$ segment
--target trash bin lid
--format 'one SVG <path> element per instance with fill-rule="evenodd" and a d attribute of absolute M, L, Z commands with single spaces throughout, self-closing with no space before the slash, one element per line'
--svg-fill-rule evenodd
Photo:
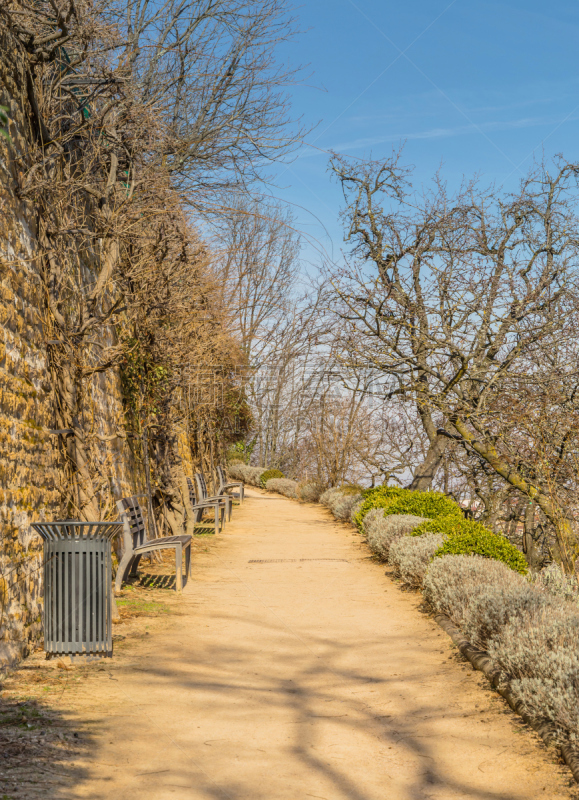
<path fill-rule="evenodd" d="M 121 521 L 98 522 L 69 520 L 61 520 L 50 522 L 35 522 L 30 525 L 46 541 L 73 540 L 99 540 L 106 539 L 111 540 L 122 531 L 123 525 Z"/>

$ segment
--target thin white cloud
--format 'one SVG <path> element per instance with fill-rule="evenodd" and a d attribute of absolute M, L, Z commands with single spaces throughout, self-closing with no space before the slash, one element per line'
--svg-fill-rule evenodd
<path fill-rule="evenodd" d="M 437 127 L 426 130 L 370 137 L 362 137 L 346 142 L 331 145 L 323 149 L 311 149 L 306 146 L 298 157 L 303 158 L 324 155 L 325 151 L 346 152 L 373 147 L 378 145 L 396 143 L 402 141 L 422 140 L 447 138 L 479 133 L 483 130 L 487 132 L 501 131 L 551 125 L 556 121 L 551 115 L 542 117 L 530 117 L 507 121 L 491 121 L 474 125 L 469 124 L 452 127 Z M 576 115 L 569 119 L 579 119 Z"/>

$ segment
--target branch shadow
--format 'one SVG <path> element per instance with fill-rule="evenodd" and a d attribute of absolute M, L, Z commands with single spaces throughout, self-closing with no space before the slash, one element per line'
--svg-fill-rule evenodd
<path fill-rule="evenodd" d="M 72 800 L 76 795 L 73 788 L 88 778 L 87 770 L 74 762 L 95 748 L 93 737 L 84 730 L 77 732 L 62 713 L 48 707 L 38 699 L 20 699 L 1 696 L 0 701 L 0 797 L 7 800 Z M 46 677 L 42 668 L 23 665 L 18 672 L 28 672 L 27 678 L 35 682 L 44 682 Z"/>
<path fill-rule="evenodd" d="M 442 764 L 431 727 L 424 720 L 461 718 L 461 737 L 456 749 L 481 748 L 480 738 L 465 732 L 464 714 L 437 701 L 419 702 L 415 684 L 424 678 L 419 674 L 406 676 L 403 684 L 396 678 L 347 664 L 354 645 L 361 653 L 377 644 L 360 636 L 356 642 L 345 642 L 325 636 L 308 636 L 308 648 L 295 655 L 287 643 L 287 633 L 257 616 L 241 611 L 227 615 L 212 611 L 210 625 L 216 630 L 244 627 L 243 639 L 232 639 L 201 648 L 184 644 L 179 666 L 152 667 L 146 673 L 152 689 L 157 680 L 179 687 L 194 716 L 196 710 L 211 708 L 212 719 L 219 720 L 224 739 L 206 743 L 202 772 L 193 767 L 171 770 L 172 780 L 196 789 L 200 797 L 233 800 L 272 800 L 285 773 L 307 779 L 309 796 L 338 800 L 381 800 L 388 795 L 400 800 L 426 800 L 432 797 L 459 797 L 463 800 L 521 800 L 520 787 L 493 790 L 467 778 L 462 770 L 450 770 L 448 756 Z M 238 708 L 257 721 L 279 716 L 290 740 L 278 750 L 261 742 L 262 733 L 249 727 Z M 370 755 L 383 754 L 383 786 L 379 793 L 366 787 L 360 779 L 360 756 L 365 756 L 364 747 Z M 387 713 L 355 695 L 372 685 L 392 693 L 405 713 Z M 397 782 L 395 762 L 384 755 L 389 747 L 401 751 L 408 766 L 404 786 Z M 199 742 L 176 724 L 182 748 L 199 753 Z M 389 647 L 404 647 L 408 636 L 403 633 L 389 638 Z M 327 737 L 339 743 L 341 758 L 333 758 Z M 247 767 L 232 777 L 232 755 Z M 257 652 L 251 641 L 262 642 L 272 640 L 272 648 Z M 265 752 L 265 767 L 254 764 L 264 758 L 256 753 Z M 276 769 L 276 758 L 284 756 Z M 364 657 L 355 662 L 364 665 Z M 301 784 L 295 795 L 301 796 Z"/>

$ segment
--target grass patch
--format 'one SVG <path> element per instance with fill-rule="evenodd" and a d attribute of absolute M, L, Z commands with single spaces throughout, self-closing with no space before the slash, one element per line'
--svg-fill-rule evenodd
<path fill-rule="evenodd" d="M 122 617 L 151 616 L 158 616 L 163 614 L 170 613 L 170 607 L 162 603 L 146 599 L 130 598 L 125 598 L 121 599 L 117 599 L 117 605 L 120 611 L 123 610 Z"/>

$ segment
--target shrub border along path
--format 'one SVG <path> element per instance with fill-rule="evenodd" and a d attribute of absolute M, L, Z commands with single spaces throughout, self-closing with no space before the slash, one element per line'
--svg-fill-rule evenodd
<path fill-rule="evenodd" d="M 487 652 L 476 647 L 466 640 L 459 628 L 444 614 L 433 614 L 433 619 L 451 639 L 457 647 L 460 653 L 472 664 L 473 668 L 483 673 L 491 685 L 507 702 L 513 711 L 517 714 L 540 735 L 547 746 L 556 748 L 561 754 L 565 762 L 570 769 L 576 782 L 579 784 L 579 749 L 568 745 L 560 745 L 555 740 L 555 730 L 553 725 L 545 721 L 539 722 L 529 715 L 522 701 L 516 698 L 512 691 L 501 670 L 496 668 Z"/>

